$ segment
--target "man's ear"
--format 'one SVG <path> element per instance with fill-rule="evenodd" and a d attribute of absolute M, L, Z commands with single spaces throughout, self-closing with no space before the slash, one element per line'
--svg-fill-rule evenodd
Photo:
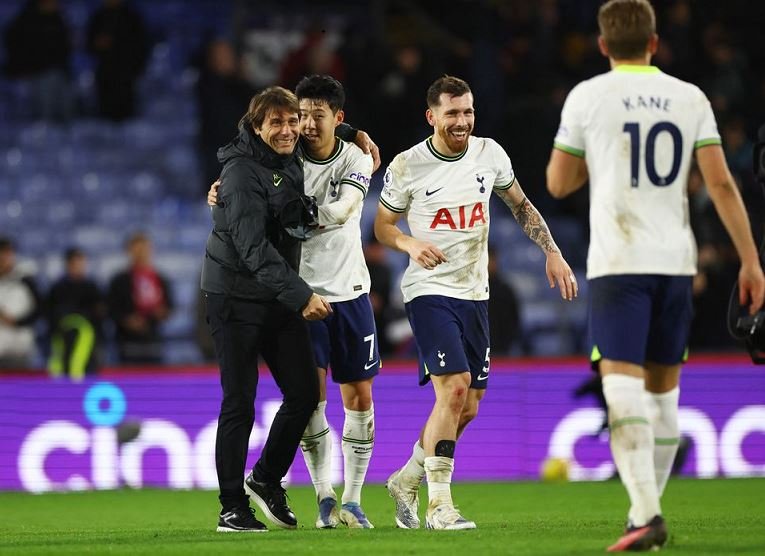
<path fill-rule="evenodd" d="M 647 47 L 648 52 L 651 56 L 655 55 L 658 49 L 659 39 L 658 35 L 654 33 L 649 39 Z"/>
<path fill-rule="evenodd" d="M 610 57 L 609 54 L 607 46 L 605 40 L 601 34 L 599 37 L 598 35 L 598 45 L 600 53 L 605 57 Z"/>
<path fill-rule="evenodd" d="M 425 113 L 426 119 L 429 125 L 434 126 L 435 124 L 435 118 L 433 113 L 431 109 L 429 108 L 428 108 Z"/>
<path fill-rule="evenodd" d="M 335 124 L 336 126 L 344 122 L 344 111 L 339 109 L 335 115 Z"/>

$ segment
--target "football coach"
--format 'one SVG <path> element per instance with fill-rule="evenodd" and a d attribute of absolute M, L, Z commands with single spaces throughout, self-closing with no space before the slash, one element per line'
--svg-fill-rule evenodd
<path fill-rule="evenodd" d="M 239 136 L 217 152 L 223 166 L 217 204 L 212 210 L 213 228 L 206 245 L 201 284 L 206 300 L 207 321 L 210 327 L 219 363 L 223 396 L 218 421 L 215 453 L 221 505 L 217 532 L 266 532 L 266 526 L 256 519 L 248 501 L 248 493 L 271 521 L 282 528 L 295 528 L 298 522 L 288 505 L 281 481 L 292 463 L 302 435 L 320 395 L 306 320 L 324 319 L 331 311 L 329 303 L 313 291 L 298 275 L 301 241 L 315 224 L 315 207 L 304 194 L 302 159 L 296 151 L 299 135 L 299 105 L 294 93 L 280 87 L 271 87 L 254 96 L 239 126 Z M 243 484 L 249 439 L 254 422 L 254 404 L 257 386 L 259 354 L 263 357 L 284 397 L 274 419 L 259 459 Z"/>

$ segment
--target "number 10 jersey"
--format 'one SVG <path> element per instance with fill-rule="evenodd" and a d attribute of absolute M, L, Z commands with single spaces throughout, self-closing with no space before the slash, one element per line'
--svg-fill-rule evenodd
<path fill-rule="evenodd" d="M 588 167 L 590 187 L 590 224 L 591 236 L 587 264 L 587 278 L 623 274 L 693 275 L 696 271 L 696 246 L 690 225 L 687 185 L 693 152 L 698 148 L 721 142 L 709 100 L 698 87 L 668 75 L 653 66 L 619 65 L 611 71 L 580 83 L 569 94 L 562 111 L 560 126 L 555 139 L 555 148 L 584 158 Z"/>

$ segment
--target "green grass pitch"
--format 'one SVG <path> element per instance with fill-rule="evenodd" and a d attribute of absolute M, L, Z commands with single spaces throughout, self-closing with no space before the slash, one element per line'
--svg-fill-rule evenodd
<path fill-rule="evenodd" d="M 436 532 L 423 529 L 415 531 L 396 530 L 392 517 L 393 505 L 382 485 L 366 485 L 362 502 L 375 530 L 314 530 L 315 509 L 312 488 L 288 488 L 292 506 L 301 522 L 298 531 L 285 531 L 273 527 L 265 534 L 216 534 L 217 501 L 215 492 L 191 491 L 129 490 L 36 495 L 13 493 L 0 493 L 0 554 L 180 554 L 289 554 L 408 555 L 443 554 L 447 556 L 495 554 L 599 554 L 619 536 L 626 513 L 626 496 L 619 482 L 567 484 L 516 483 L 454 484 L 453 495 L 464 515 L 478 523 L 477 531 Z M 664 552 L 671 555 L 727 554 L 765 554 L 765 479 L 672 480 L 662 502 L 671 538 Z"/>

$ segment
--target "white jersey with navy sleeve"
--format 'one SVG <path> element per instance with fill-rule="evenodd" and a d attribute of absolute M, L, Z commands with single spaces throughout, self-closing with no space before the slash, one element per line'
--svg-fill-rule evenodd
<path fill-rule="evenodd" d="M 315 230 L 310 238 L 303 243 L 299 274 L 314 291 L 331 302 L 348 301 L 370 292 L 370 278 L 363 253 L 360 228 L 363 199 L 353 210 L 349 218 L 342 224 L 327 225 Z M 355 145 L 336 139 L 336 150 L 327 160 L 315 160 L 305 153 L 305 193 L 316 197 L 319 206 L 337 202 L 354 189 L 366 196 L 373 167 L 372 157 L 365 154 Z"/>
<path fill-rule="evenodd" d="M 668 75 L 653 66 L 617 66 L 614 70 L 580 83 L 570 93 L 563 107 L 560 125 L 554 147 L 585 159 L 589 173 L 591 237 L 587 265 L 587 278 L 621 274 L 693 275 L 696 271 L 696 245 L 690 226 L 687 193 L 687 180 L 694 149 L 721 141 L 709 101 L 698 87 Z"/>
<path fill-rule="evenodd" d="M 380 201 L 389 211 L 406 214 L 406 219 L 413 237 L 433 244 L 443 251 L 448 261 L 428 271 L 411 259 L 403 277 L 401 287 L 405 303 L 421 295 L 438 295 L 467 300 L 484 300 L 488 298 L 488 269 L 489 200 L 493 189 L 507 189 L 515 183 L 515 177 L 510 159 L 502 147 L 490 138 L 470 137 L 467 149 L 461 154 L 450 158 L 436 151 L 430 138 L 397 155 L 387 169 Z"/>

